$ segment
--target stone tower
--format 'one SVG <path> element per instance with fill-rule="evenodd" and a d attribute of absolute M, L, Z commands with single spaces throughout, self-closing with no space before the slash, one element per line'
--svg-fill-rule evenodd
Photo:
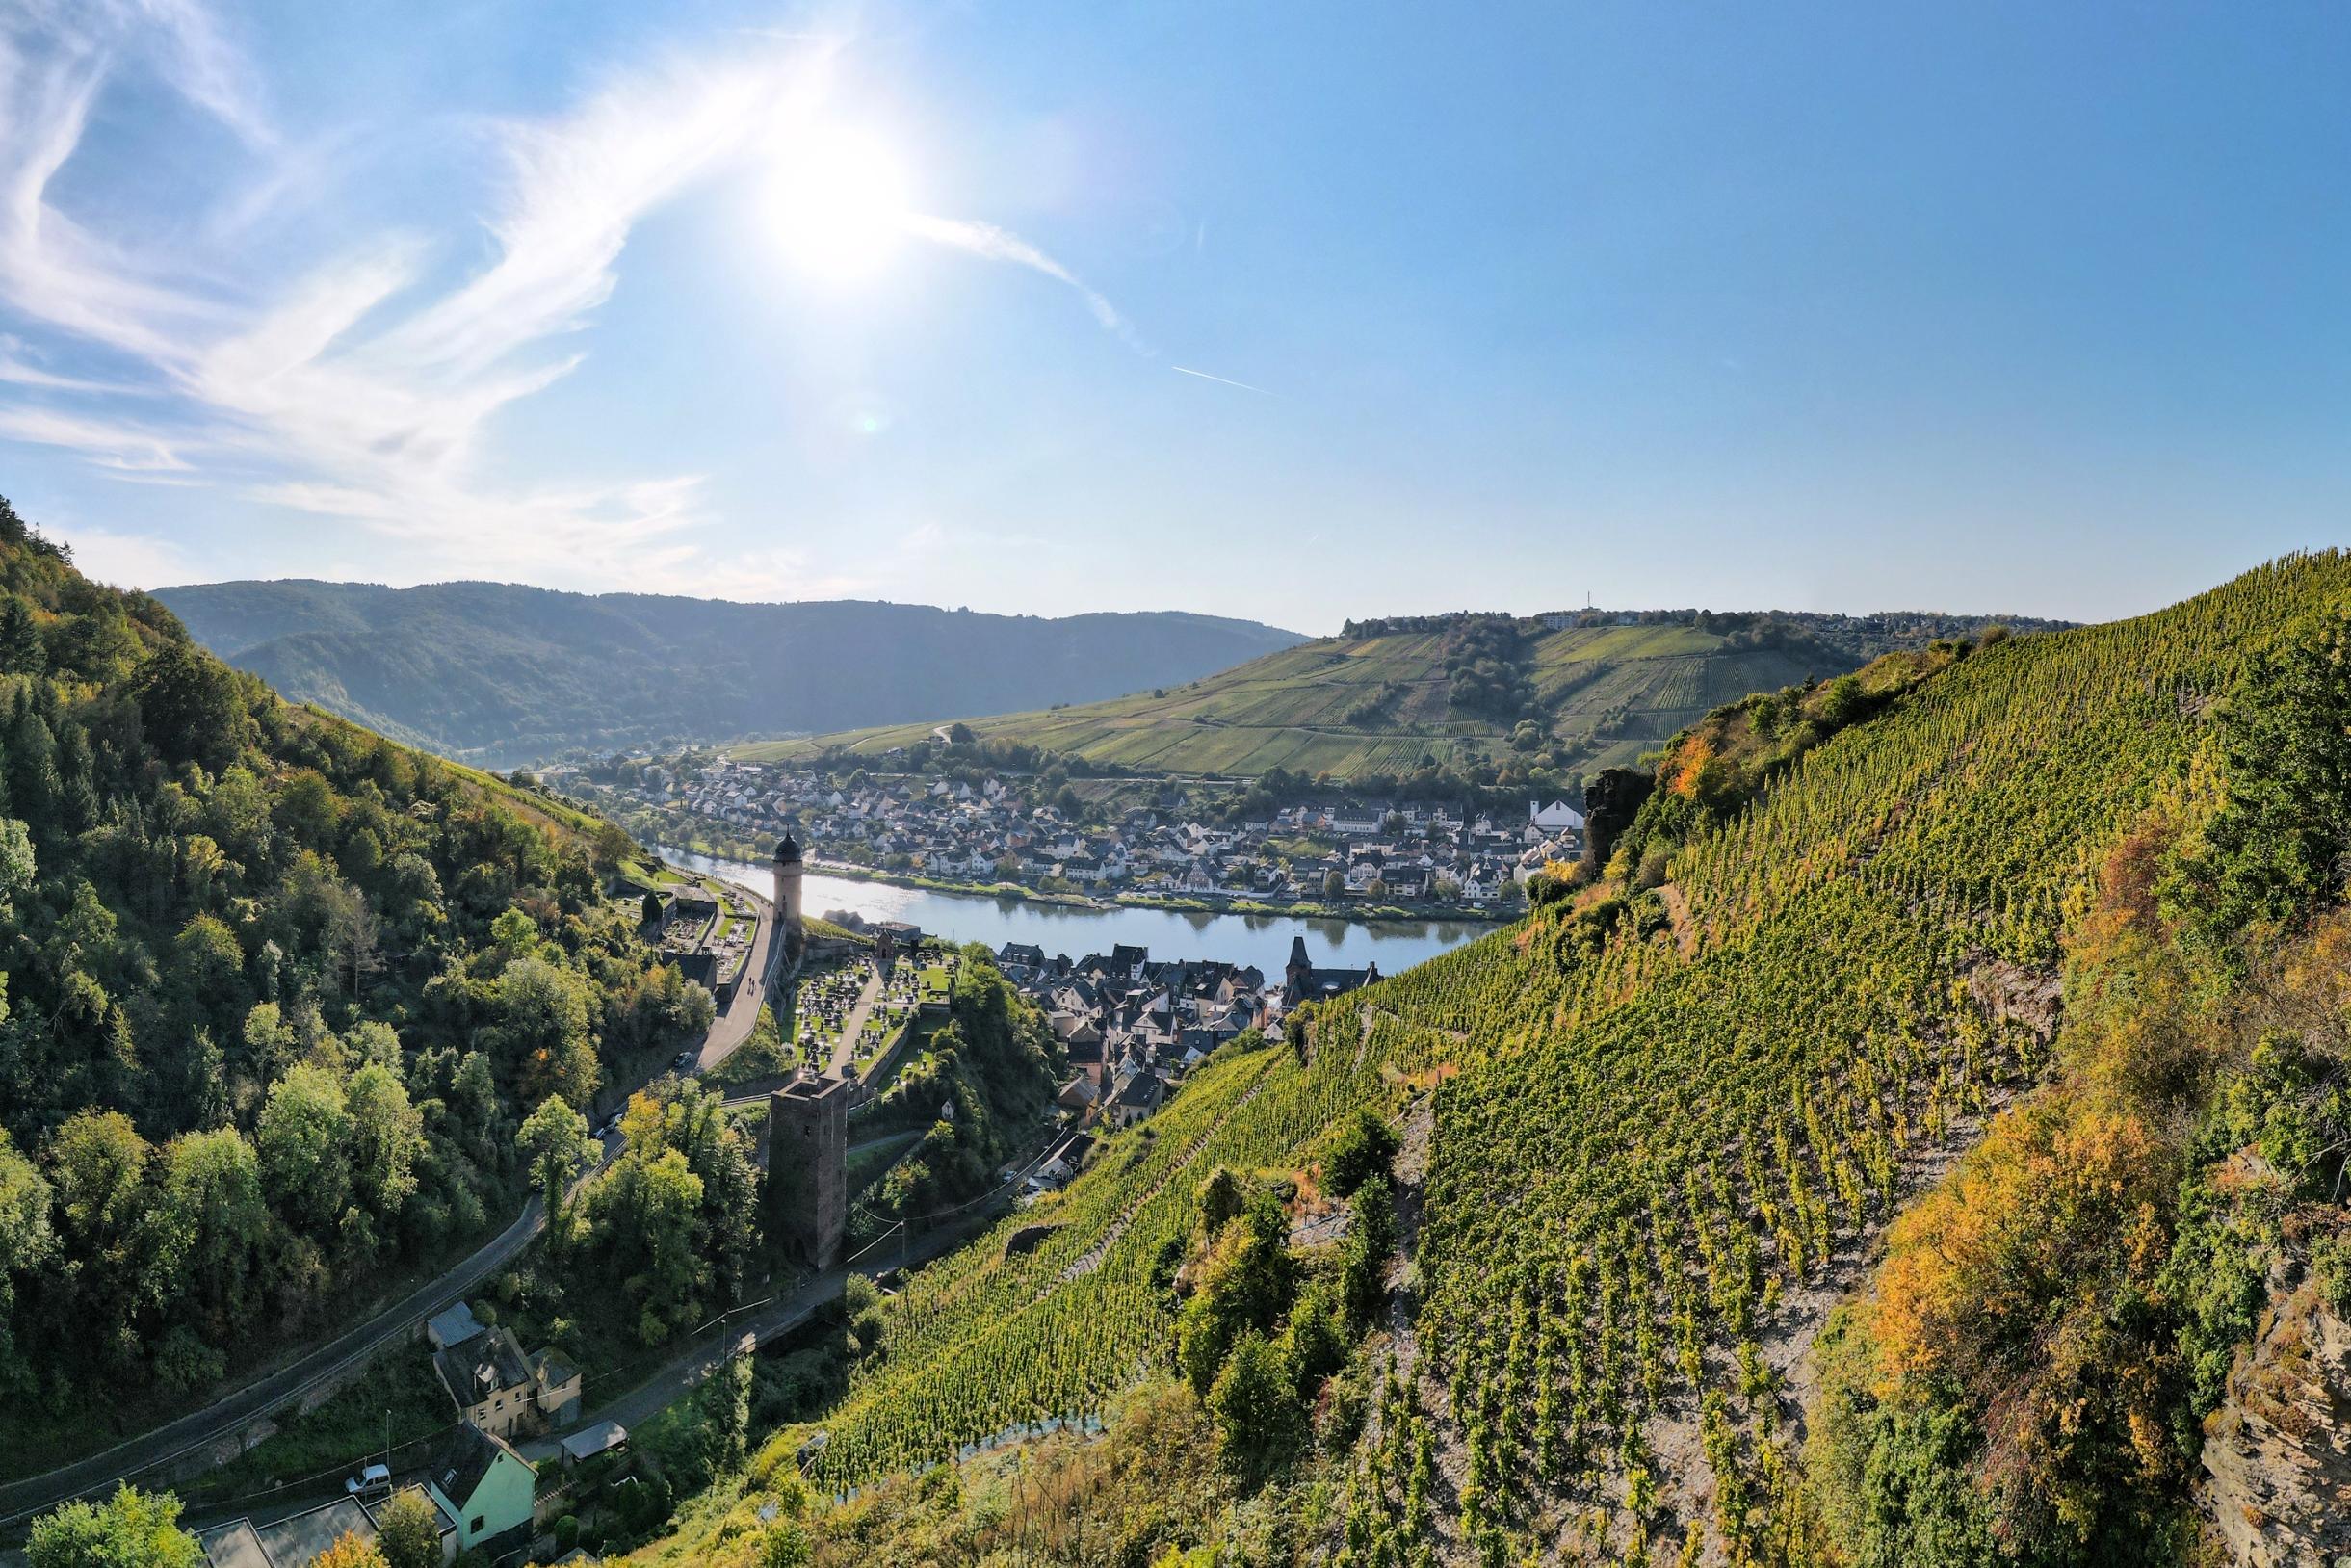
<path fill-rule="evenodd" d="M 821 1076 L 798 1081 L 771 1094 L 769 1109 L 769 1177 L 771 1211 L 779 1237 L 809 1266 L 822 1270 L 839 1261 L 847 1221 L 846 1150 L 847 1113 L 852 1086 L 843 1080 Z"/>
<path fill-rule="evenodd" d="M 788 831 L 776 847 L 772 870 L 774 905 L 783 940 L 780 962 L 787 967 L 797 962 L 804 949 L 805 942 L 802 902 L 803 858 L 801 849 L 795 836 Z"/>
<path fill-rule="evenodd" d="M 1302 935 L 1295 935 L 1284 972 L 1286 999 L 1293 1003 L 1305 995 L 1309 989 L 1312 977 L 1311 961 Z"/>

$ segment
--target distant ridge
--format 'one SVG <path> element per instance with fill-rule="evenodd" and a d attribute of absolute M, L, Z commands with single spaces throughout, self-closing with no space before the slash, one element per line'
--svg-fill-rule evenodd
<path fill-rule="evenodd" d="M 570 749 L 773 735 L 1092 700 L 1200 676 L 1302 641 L 1298 635 L 1256 622 L 1183 613 L 1087 614 L 1049 619 L 863 601 L 761 604 L 630 593 L 588 595 L 495 583 L 462 582 L 401 588 L 286 579 L 176 587 L 156 593 L 214 653 L 269 680 L 284 696 L 320 705 L 414 745 L 494 766 L 530 762 Z"/>
<path fill-rule="evenodd" d="M 1584 609 L 1524 617 L 1470 613 L 1349 620 L 1341 636 L 1301 642 L 1188 684 L 1162 682 L 1117 700 L 981 718 L 982 710 L 935 710 L 905 723 L 756 746 L 743 753 L 752 760 L 797 760 L 835 746 L 869 755 L 920 742 L 935 724 L 962 718 L 980 737 L 1020 743 L 1149 771 L 1260 776 L 1274 770 L 1350 780 L 1399 779 L 1429 764 L 1455 769 L 1527 765 L 1568 773 L 1632 762 L 1713 708 L 1757 693 L 1840 675 L 1888 652 L 1977 634 L 1996 621 L 2021 632 L 2061 629 L 2063 621 L 1892 611 L 1865 616 L 1794 612 L 1625 611 Z"/>

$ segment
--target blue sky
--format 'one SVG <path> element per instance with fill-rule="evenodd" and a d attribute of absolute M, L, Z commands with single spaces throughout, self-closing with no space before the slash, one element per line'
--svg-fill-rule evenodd
<path fill-rule="evenodd" d="M 1350 614 L 1573 605 L 1952 609 L 2100 617 L 2155 607 L 2282 551 L 2342 541 L 2351 479 L 2349 12 L 2332 8 L 1223 4 L 235 4 L 230 0 L 22 0 L 0 15 L 0 489 L 102 575 L 137 585 L 296 574 L 405 583 L 463 576 L 745 598 L 877 597 L 1032 614 L 1178 607 L 1327 631 Z"/>

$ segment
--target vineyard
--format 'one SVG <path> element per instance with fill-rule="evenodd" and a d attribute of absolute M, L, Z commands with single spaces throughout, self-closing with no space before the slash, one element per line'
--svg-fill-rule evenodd
<path fill-rule="evenodd" d="M 1160 1268 L 1192 1224 L 1196 1179 L 1215 1166 L 1295 1168 L 1346 1109 L 1397 1106 L 1406 1080 L 1434 1084 L 1434 1133 L 1423 1200 L 1412 1375 L 1390 1380 L 1347 1477 L 1331 1555 L 1351 1568 L 1451 1559 L 1497 1563 L 1574 1557 L 1765 1561 L 1798 1556 L 1792 1481 L 1808 1340 L 1863 1249 L 1932 1164 L 2046 1065 L 2058 939 L 2103 852 L 2149 805 L 2183 781 L 2205 739 L 2207 713 L 2255 645 L 2299 614 L 2351 599 L 2351 561 L 2291 558 L 2173 609 L 2125 623 L 2010 640 L 1933 662 L 1884 709 L 1803 752 L 1746 804 L 1690 829 L 1671 851 L 1664 889 L 1604 886 L 1549 904 L 1519 925 L 1316 1010 L 1303 1055 L 1281 1046 L 1220 1056 L 1145 1127 L 1121 1135 L 1061 1196 L 915 1275 L 886 1315 L 883 1346 L 820 1425 L 782 1432 L 767 1455 L 834 1492 L 939 1460 L 1021 1422 L 1093 1414 L 1142 1371 L 1169 1367 L 1175 1324 Z M 1052 1224 L 1039 1244 L 1006 1254 L 1015 1225 Z"/>
<path fill-rule="evenodd" d="M 1693 957 L 1663 939 L 1653 896 L 1545 910 L 1517 930 L 1413 970 L 1366 995 L 1383 1012 L 1458 1033 L 1464 1071 L 1441 1091 L 1421 1261 L 1429 1291 L 1418 1324 L 1431 1406 L 1461 1461 L 1455 1540 L 1486 1561 L 1570 1542 L 1598 1552 L 1710 1538 L 1736 1560 L 1788 1545 L 1791 1334 L 1808 1323 L 1789 1305 L 1894 1208 L 1905 1162 L 2031 1075 L 2045 1041 L 2002 1005 L 2053 961 L 2062 922 L 2102 850 L 2190 763 L 2207 702 L 2230 684 L 2251 640 L 2351 591 L 2351 564 L 2334 556 L 2281 562 L 2174 609 L 2126 623 L 2002 642 L 1944 669 L 1885 714 L 1809 754 L 1747 811 L 1680 849 L 1669 871 L 1697 928 Z M 1371 1538 L 1403 1539 L 1408 1499 L 1368 1472 L 1357 1502 Z M 1703 1464 L 1668 1466 L 1659 1440 L 1694 1434 Z"/>
<path fill-rule="evenodd" d="M 1475 754 L 1503 755 L 1517 715 L 1468 711 L 1456 705 L 1444 671 L 1445 638 L 1437 632 L 1401 631 L 1308 642 L 1184 686 L 1105 702 L 969 720 L 974 731 L 1139 770 L 1192 774 L 1258 775 L 1276 769 L 1339 776 L 1410 772 L 1427 756 L 1454 765 Z M 1533 707 L 1559 739 L 1561 767 L 1585 769 L 1631 761 L 1712 707 L 1757 691 L 1840 673 L 1851 660 L 1815 650 L 1752 645 L 1684 623 L 1567 628 L 1531 637 L 1524 652 Z M 739 748 L 745 761 L 799 760 L 834 745 L 871 755 L 924 740 L 933 721 Z"/>

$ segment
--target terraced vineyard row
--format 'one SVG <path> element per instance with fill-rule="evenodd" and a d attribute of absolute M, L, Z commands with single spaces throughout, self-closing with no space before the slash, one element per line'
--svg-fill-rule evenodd
<path fill-rule="evenodd" d="M 2170 611 L 2129 623 L 2007 642 L 1946 669 L 1880 719 L 1833 740 L 1721 830 L 1699 834 L 1671 863 L 1701 937 L 1685 961 L 1636 903 L 1610 928 L 1554 910 L 1366 993 L 1400 1018 L 1463 1032 L 1466 1071 L 1441 1090 L 1422 1260 L 1431 1288 L 1419 1329 L 1443 1384 L 1442 1414 L 1469 1454 L 1460 1531 L 1487 1555 L 1543 1539 L 1594 1507 L 1615 1511 L 1617 1548 L 1677 1516 L 1743 1554 L 1774 1539 L 1783 1416 L 1764 1343 L 1776 1309 L 1830 1254 L 1888 1215 L 1902 1157 L 2036 1066 L 2041 1042 L 1985 1000 L 2054 954 L 2066 908 L 2101 852 L 2162 791 L 2180 786 L 2198 742 L 2201 704 L 2232 680 L 2250 640 L 2351 592 L 2351 566 L 2332 557 L 2286 562 Z M 1699 1426 L 1713 1484 L 1661 1501 L 1651 1446 L 1659 1416 Z"/>
<path fill-rule="evenodd" d="M 1113 1145 L 1109 1157 L 1071 1185 L 1056 1208 L 1029 1213 L 916 1276 L 887 1317 L 882 1355 L 824 1424 L 828 1440 L 808 1465 L 813 1479 L 835 1488 L 939 1458 L 1017 1422 L 1089 1414 L 1147 1368 L 1171 1364 L 1174 1320 L 1151 1275 L 1164 1246 L 1188 1234 L 1193 1222 L 1195 1181 L 1218 1163 L 1243 1168 L 1288 1166 L 1345 1111 L 1384 1093 L 1385 1071 L 1425 1065 L 1428 1041 L 1396 1029 L 1358 1050 L 1329 1053 L 1303 1069 L 1283 1047 L 1270 1047 L 1208 1067 L 1153 1122 Z M 1006 1258 L 1003 1242 L 1023 1223 L 1052 1222 L 1059 1227 L 1032 1252 Z M 777 1441 L 795 1447 L 807 1433 L 796 1430 Z"/>
<path fill-rule="evenodd" d="M 2047 971 L 2064 922 L 2099 855 L 2154 800 L 2184 786 L 2209 697 L 2227 688 L 2249 647 L 2305 612 L 2351 598 L 2351 563 L 2329 556 L 2286 561 L 2168 612 L 2119 625 L 2007 641 L 1946 667 L 1875 719 L 1835 736 L 1722 823 L 1698 829 L 1669 861 L 1690 937 L 1685 953 L 1654 895 L 1633 894 L 1582 911 L 1563 903 L 1321 1011 L 1307 1066 L 1281 1048 L 1218 1063 L 1069 1189 L 1033 1252 L 1004 1258 L 1006 1231 L 918 1276 L 889 1317 L 884 1357 L 853 1384 L 811 1470 L 835 1488 L 940 1457 L 1016 1422 L 1086 1413 L 1145 1368 L 1167 1365 L 1173 1322 L 1152 1268 L 1190 1223 L 1192 1171 L 1291 1163 L 1345 1110 L 1393 1097 L 1395 1075 L 1443 1066 L 1421 1236 L 1420 1383 L 1395 1410 L 1416 1451 L 1356 1477 L 1347 1535 L 1388 1561 L 1424 1527 L 1481 1561 L 1706 1542 L 1740 1560 L 1788 1545 L 1789 1415 L 1781 1371 L 1824 1304 L 1823 1268 L 1891 1213 L 1906 1167 L 2038 1069 L 2046 1041 L 1999 1005 Z M 1449 1454 L 1443 1506 L 1410 1485 L 1435 1447 Z M 1659 1447 L 1677 1433 L 1704 1461 L 1669 1467 Z"/>

